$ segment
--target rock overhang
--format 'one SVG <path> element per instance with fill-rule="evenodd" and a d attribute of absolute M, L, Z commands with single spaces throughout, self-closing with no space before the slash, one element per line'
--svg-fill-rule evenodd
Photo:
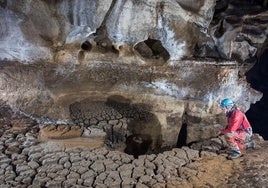
<path fill-rule="evenodd" d="M 244 67 L 240 68 L 236 62 L 221 62 L 179 61 L 173 62 L 173 66 L 168 65 L 162 66 L 155 66 L 128 64 L 115 62 L 111 64 L 110 62 L 91 61 L 87 63 L 74 65 L 66 64 L 59 65 L 47 63 L 31 65 L 23 65 L 19 63 L 15 66 L 6 64 L 0 72 L 2 76 L 1 84 L 2 92 L 1 99 L 5 101 L 16 109 L 31 116 L 42 118 L 44 117 L 72 122 L 70 111 L 70 105 L 76 102 L 83 102 L 86 98 L 90 101 L 101 101 L 105 102 L 114 96 L 119 96 L 119 102 L 127 100 L 131 104 L 144 104 L 151 107 L 148 112 L 154 115 L 161 128 L 162 142 L 163 146 L 172 146 L 176 145 L 177 137 L 184 122 L 188 125 L 188 134 L 192 135 L 187 142 L 196 141 L 201 136 L 192 136 L 197 132 L 202 133 L 205 138 L 216 136 L 216 131 L 209 131 L 209 135 L 201 132 L 210 129 L 214 130 L 220 128 L 219 124 L 224 124 L 223 118 L 220 118 L 220 110 L 218 104 L 220 100 L 225 97 L 232 97 L 246 111 L 250 104 L 260 99 L 261 94 L 250 88 L 248 84 L 245 80 L 238 77 L 238 72 L 243 71 Z M 247 102 L 245 102 L 245 96 L 247 96 Z"/>

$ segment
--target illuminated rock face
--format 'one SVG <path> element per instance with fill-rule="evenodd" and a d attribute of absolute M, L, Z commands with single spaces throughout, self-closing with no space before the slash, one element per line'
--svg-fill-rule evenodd
<path fill-rule="evenodd" d="M 245 2 L 228 4 L 223 1 L 207 0 L 194 0 L 190 1 L 176 0 L 157 1 L 153 0 L 136 2 L 131 0 L 124 1 L 98 0 L 88 1 L 84 0 L 50 1 L 12 1 L 2 1 L 0 8 L 1 21 L 0 46 L 0 60 L 16 60 L 31 63 L 41 60 L 52 62 L 65 62 L 76 63 L 94 58 L 93 52 L 101 53 L 112 52 L 116 53 L 116 57 L 137 56 L 134 62 L 148 63 L 148 59 L 152 60 L 172 61 L 192 57 L 208 57 L 228 59 L 235 58 L 243 61 L 248 60 L 255 55 L 265 41 L 267 34 L 267 12 L 259 6 L 255 6 Z M 154 54 L 148 58 L 148 51 Z M 92 51 L 90 54 L 84 52 Z"/>
<path fill-rule="evenodd" d="M 196 0 L 188 1 L 180 0 L 154 1 L 113 1 L 109 0 L 97 1 L 76 0 L 62 1 L 10 1 L 0 2 L 0 23 L 1 27 L 0 36 L 0 58 L 1 62 L 0 79 L 0 99 L 5 101 L 16 110 L 38 121 L 54 121 L 54 123 L 69 123 L 74 121 L 95 119 L 91 115 L 94 109 L 90 108 L 90 115 L 81 108 L 83 117 L 72 118 L 71 106 L 77 102 L 81 104 L 85 101 L 106 103 L 111 99 L 116 98 L 117 104 L 127 104 L 127 109 L 119 114 L 129 113 L 132 109 L 132 105 L 147 106 L 142 113 L 147 114 L 153 119 L 145 123 L 126 123 L 127 128 L 118 131 L 123 132 L 127 130 L 134 134 L 140 134 L 142 128 L 147 131 L 153 130 L 151 136 L 156 147 L 160 143 L 161 147 L 172 146 L 176 145 L 182 124 L 187 125 L 187 143 L 215 136 L 217 132 L 225 123 L 224 115 L 220 114 L 218 103 L 222 98 L 231 97 L 244 110 L 248 110 L 250 105 L 260 99 L 261 94 L 250 88 L 244 75 L 251 65 L 240 66 L 241 59 L 247 61 L 257 54 L 257 50 L 262 47 L 267 35 L 267 11 L 262 11 L 256 7 L 250 16 L 235 15 L 232 6 L 216 4 L 216 0 Z M 94 125 L 87 122 L 88 127 Z"/>
<path fill-rule="evenodd" d="M 1 59 L 6 58 L 10 60 L 22 60 L 30 62 L 35 61 L 40 59 L 45 60 L 54 61 L 53 57 L 63 50 L 68 53 L 68 47 L 70 46 L 79 51 L 75 45 L 80 44 L 85 41 L 90 41 L 94 47 L 97 47 L 109 49 L 112 45 L 124 56 L 127 52 L 132 53 L 132 48 L 139 42 L 145 41 L 149 38 L 160 41 L 169 54 L 171 60 L 177 60 L 182 58 L 191 56 L 194 46 L 204 34 L 202 30 L 207 30 L 210 22 L 213 16 L 213 8 L 216 2 L 207 0 L 197 1 L 193 1 L 190 5 L 182 1 L 156 1 L 152 0 L 148 1 L 116 1 L 115 3 L 110 0 L 106 1 L 69 1 L 46 2 L 37 0 L 32 2 L 23 1 L 19 3 L 15 1 L 9 1 L 2 5 L 1 10 L 1 24 L 4 28 L 1 34 L 3 52 L 1 52 Z"/>
<path fill-rule="evenodd" d="M 0 73 L 1 77 L 1 99 L 12 105 L 14 109 L 26 114 L 39 121 L 43 121 L 42 116 L 55 121 L 54 122 L 67 123 L 72 121 L 76 124 L 82 126 L 96 126 L 103 129 L 102 121 L 109 122 L 104 125 L 109 133 L 113 125 L 121 140 L 131 134 L 150 133 L 154 140 L 153 144 L 167 146 L 175 146 L 182 124 L 187 124 L 187 143 L 215 136 L 217 132 L 225 123 L 225 118 L 218 105 L 220 100 L 227 96 L 233 98 L 243 110 L 247 110 L 250 104 L 260 99 L 260 94 L 249 87 L 244 77 L 239 77 L 238 69 L 235 62 L 227 62 L 223 63 L 209 62 L 183 61 L 180 65 L 169 67 L 151 67 L 143 65 L 130 65 L 113 62 L 109 63 L 92 61 L 92 62 L 76 65 L 52 65 L 47 64 L 25 65 L 14 64 L 2 66 Z M 108 105 L 111 100 L 116 102 L 114 106 Z"/>

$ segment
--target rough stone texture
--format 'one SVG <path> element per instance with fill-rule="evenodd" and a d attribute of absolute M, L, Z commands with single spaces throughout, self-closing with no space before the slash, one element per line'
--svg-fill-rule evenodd
<path fill-rule="evenodd" d="M 59 125 L 49 125 L 40 130 L 39 134 L 39 138 L 42 140 L 51 139 L 63 138 L 61 139 L 69 138 L 78 137 L 82 136 L 83 130 L 82 128 L 77 126 Z"/>
<path fill-rule="evenodd" d="M 118 103 L 126 100 L 128 105 L 123 112 L 114 107 L 109 112 L 105 120 L 109 121 L 107 131 L 115 130 L 121 134 L 130 132 L 135 134 L 147 130 L 156 130 L 150 136 L 154 137 L 154 146 L 167 147 L 175 146 L 182 124 L 187 124 L 188 136 L 187 143 L 216 136 L 217 130 L 225 123 L 219 113 L 218 103 L 222 98 L 231 97 L 243 111 L 248 110 L 250 105 L 261 99 L 261 94 L 250 88 L 246 81 L 245 74 L 252 65 L 230 60 L 247 60 L 254 56 L 267 37 L 267 11 L 258 6 L 252 6 L 252 10 L 246 9 L 250 4 L 241 2 L 242 13 L 235 10 L 241 6 L 232 1 L 221 9 L 219 1 L 203 0 L 186 1 L 182 0 L 152 1 L 63 1 L 15 1 L 1 1 L 0 8 L 0 24 L 2 29 L 0 35 L 0 54 L 1 58 L 0 83 L 0 99 L 12 106 L 13 111 L 23 114 L 40 123 L 49 124 L 67 124 L 92 125 L 98 123 L 100 127 L 104 127 L 105 121 L 101 123 L 98 119 L 99 115 L 92 113 L 93 109 L 81 108 L 81 113 L 76 113 L 74 118 L 70 108 L 72 104 L 81 103 L 86 99 L 94 102 L 99 101 L 106 102 L 115 96 L 119 96 Z M 137 120 L 128 122 L 132 117 L 124 113 L 133 113 L 132 105 L 138 104 L 150 107 L 144 111 L 135 113 L 139 115 L 146 113 L 153 118 L 144 125 Z M 115 114 L 123 116 L 123 120 L 111 117 L 115 108 L 119 112 Z M 194 59 L 192 58 L 211 57 L 217 59 Z M 91 112 L 82 112 L 83 109 Z"/>
<path fill-rule="evenodd" d="M 3 66 L 0 72 L 2 76 L 1 85 L 1 89 L 2 99 L 6 101 L 14 107 L 13 110 L 18 111 L 40 122 L 61 124 L 61 120 L 69 121 L 74 120 L 75 124 L 89 126 L 87 125 L 106 124 L 105 121 L 111 121 L 108 123 L 111 127 L 114 122 L 110 120 L 118 120 L 118 126 L 125 128 L 119 130 L 122 134 L 128 130 L 141 128 L 140 124 L 146 124 L 145 127 L 152 127 L 148 130 L 154 130 L 159 133 L 151 136 L 156 137 L 161 134 L 163 146 L 175 146 L 182 122 L 188 125 L 189 134 L 196 134 L 193 138 L 189 138 L 189 142 L 194 141 L 204 132 L 203 126 L 212 131 L 202 138 L 215 137 L 219 128 L 218 124 L 225 125 L 219 108 L 217 103 L 225 96 L 232 97 L 237 103 L 242 110 L 247 110 L 250 103 L 253 103 L 260 98 L 260 94 L 249 88 L 249 85 L 244 81 L 245 77 L 238 77 L 238 69 L 234 66 L 228 66 L 234 62 L 228 62 L 220 64 L 215 62 L 208 63 L 202 62 L 192 62 L 188 61 L 176 66 L 163 68 L 161 67 L 150 68 L 143 66 L 103 63 L 90 63 L 73 67 L 72 72 L 69 72 L 69 65 L 59 66 L 52 68 L 39 66 L 39 68 L 26 65 L 22 66 Z M 115 105 L 109 104 L 110 100 L 115 101 Z M 143 129 L 139 131 L 131 131 L 131 133 L 140 133 Z M 10 84 L 11 78 L 14 78 L 14 84 Z M 205 71 L 207 68 L 211 69 L 209 73 Z M 65 69 L 65 72 L 57 72 Z M 36 84 L 32 85 L 32 79 Z M 103 102 L 97 103 L 93 101 L 101 101 Z M 199 129 L 196 125 L 202 125 Z M 201 83 L 199 78 L 203 78 Z M 41 118 L 45 116 L 49 118 Z M 142 121 L 145 123 L 137 123 Z"/>
<path fill-rule="evenodd" d="M 2 133 L 0 137 L 0 141 L 2 148 L 0 151 L 0 186 L 9 188 L 14 187 L 98 187 L 188 187 L 204 186 L 219 187 L 225 186 L 230 187 L 238 186 L 243 187 L 251 186 L 258 187 L 265 187 L 267 184 L 267 142 L 257 135 L 253 135 L 259 149 L 251 150 L 247 150 L 243 157 L 232 161 L 226 159 L 226 144 L 221 137 L 194 144 L 190 147 L 175 148 L 156 154 L 141 155 L 135 159 L 132 155 L 128 155 L 122 152 L 110 150 L 105 147 L 93 148 L 78 144 L 74 146 L 70 147 L 58 142 L 38 142 L 37 137 L 39 131 L 33 132 L 32 130 L 43 125 L 34 124 L 31 129 L 27 129 L 25 133 L 19 134 L 12 129 L 13 124 L 6 128 L 7 120 L 22 119 L 21 123 L 25 122 L 29 118 L 21 116 L 19 117 L 14 115 L 10 118 L 5 116 L 1 116 Z M 19 151 L 15 150 L 11 153 L 7 148 L 11 145 L 17 145 L 20 149 Z M 32 142 L 27 145 L 23 144 L 31 137 Z M 22 123 L 20 127 L 25 127 Z"/>
<path fill-rule="evenodd" d="M 216 138 L 218 130 L 226 124 L 224 116 L 220 114 L 218 104 L 221 98 L 231 97 L 243 111 L 248 110 L 250 105 L 261 99 L 261 94 L 252 89 L 246 81 L 245 73 L 253 66 L 247 62 L 253 62 L 267 40 L 267 1 L 170 0 L 124 1 L 98 0 L 34 1 L 1 0 L 0 5 L 0 138 L 0 187 L 109 187 L 192 187 L 201 186 L 220 187 L 224 185 L 244 187 L 250 186 L 263 187 L 267 185 L 267 144 L 263 145 L 264 153 L 260 150 L 236 162 L 226 161 L 222 152 L 226 148 L 222 138 Z M 187 147 L 171 149 L 176 145 L 182 125 L 186 126 L 185 144 L 205 139 L 204 143 L 193 144 L 191 148 Z M 124 147 L 129 154 L 144 143 L 144 139 L 153 145 L 146 145 L 146 151 L 133 156 L 123 153 Z M 38 133 L 42 134 L 49 142 L 38 141 Z M 231 179 L 233 169 L 243 171 Z M 52 131 L 44 125 L 52 125 Z M 158 153 L 166 148 L 171 150 Z"/>
<path fill-rule="evenodd" d="M 1 29 L 1 44 L 0 48 L 1 60 L 7 59 L 12 61 L 18 60 L 30 63 L 40 60 L 54 62 L 67 62 L 78 63 L 84 60 L 90 60 L 95 55 L 86 53 L 80 48 L 95 52 L 118 52 L 119 56 L 138 55 L 136 61 L 147 63 L 143 59 L 143 53 L 149 52 L 147 47 L 139 51 L 134 50 L 136 45 L 144 42 L 154 52 L 154 48 L 146 43 L 147 39 L 159 41 L 168 53 L 170 62 L 191 56 L 204 57 L 212 57 L 228 59 L 235 58 L 243 61 L 248 60 L 255 55 L 267 37 L 267 11 L 258 5 L 253 5 L 249 2 L 237 1 L 194 0 L 190 1 L 176 0 L 157 1 L 153 0 L 136 2 L 131 0 L 123 1 L 95 1 L 78 0 L 56 1 L 22 1 L 18 3 L 14 0 L 1 2 Z M 83 47 L 81 43 L 88 41 Z"/>
<path fill-rule="evenodd" d="M 18 59 L 26 61 L 49 60 L 53 60 L 54 54 L 65 56 L 66 60 L 70 58 L 62 53 L 61 48 L 67 49 L 69 45 L 73 46 L 82 42 L 88 40 L 96 46 L 107 48 L 113 43 L 114 47 L 124 55 L 132 48 L 136 43 L 147 40 L 149 38 L 156 39 L 160 41 L 170 54 L 170 59 L 179 59 L 185 56 L 190 56 L 195 43 L 202 34 L 201 29 L 206 30 L 213 16 L 213 8 L 215 1 L 202 0 L 190 4 L 183 1 L 147 1 L 136 2 L 132 0 L 112 2 L 111 0 L 107 1 L 64 1 L 54 2 L 52 1 L 46 2 L 38 0 L 33 2 L 21 1 L 19 4 L 14 1 L 5 1 L 1 6 L 1 24 L 3 28 L 1 36 L 2 41 L 1 46 L 1 59 L 6 58 L 10 60 L 14 60 Z M 24 53 L 17 52 L 22 48 Z M 20 39 L 19 43 L 14 38 Z M 194 32 L 196 37 L 192 38 Z M 29 53 L 34 50 L 34 54 Z"/>

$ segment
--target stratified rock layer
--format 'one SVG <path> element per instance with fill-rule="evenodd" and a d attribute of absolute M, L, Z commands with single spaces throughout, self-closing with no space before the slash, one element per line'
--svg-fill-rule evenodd
<path fill-rule="evenodd" d="M 188 132 L 187 143 L 216 136 L 219 129 L 226 123 L 218 105 L 219 101 L 224 97 L 228 96 L 235 100 L 242 110 L 247 110 L 250 104 L 258 100 L 262 96 L 257 92 L 252 90 L 246 82 L 242 72 L 247 68 L 237 66 L 236 62 L 226 62 L 222 63 L 212 62 L 184 61 L 178 61 L 176 66 L 153 67 L 142 65 L 130 65 L 113 62 L 101 62 L 95 61 L 77 65 L 52 65 L 48 64 L 30 65 L 11 64 L 5 63 L 0 71 L 1 78 L 1 98 L 13 107 L 15 111 L 19 111 L 38 121 L 57 121 L 64 120 L 69 123 L 85 126 L 91 126 L 99 124 L 103 120 L 107 121 L 118 120 L 118 126 L 123 127 L 119 132 L 128 132 L 125 130 L 132 130 L 133 135 L 148 130 L 152 137 L 160 136 L 160 142 L 163 147 L 176 145 L 181 126 L 186 123 Z M 47 116 L 47 120 L 41 118 Z"/>

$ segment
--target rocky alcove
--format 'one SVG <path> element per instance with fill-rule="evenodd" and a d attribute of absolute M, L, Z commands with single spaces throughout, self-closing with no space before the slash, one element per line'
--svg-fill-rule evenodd
<path fill-rule="evenodd" d="M 148 60 L 152 60 L 157 61 L 167 62 L 167 61 L 170 57 L 170 56 L 167 50 L 162 46 L 161 41 L 148 38 L 148 39 L 142 42 L 140 42 L 134 46 L 134 49 L 144 58 Z M 155 64 L 157 64 L 156 62 Z"/>
<path fill-rule="evenodd" d="M 161 126 L 156 116 L 150 112 L 150 106 L 145 104 L 130 104 L 131 101 L 121 96 L 111 96 L 105 101 L 91 101 L 89 98 L 82 101 L 73 103 L 70 106 L 70 112 L 74 124 L 90 130 L 92 128 L 103 130 L 106 134 L 104 142 L 109 149 L 123 151 L 136 157 L 139 155 L 149 153 L 156 153 L 161 151 Z"/>

